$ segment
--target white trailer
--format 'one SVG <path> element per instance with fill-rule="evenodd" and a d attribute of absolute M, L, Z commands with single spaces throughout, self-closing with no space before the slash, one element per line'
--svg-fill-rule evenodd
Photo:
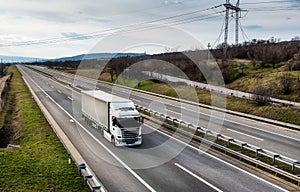
<path fill-rule="evenodd" d="M 141 145 L 142 143 L 140 115 L 136 109 L 134 104 L 131 100 L 122 98 L 99 90 L 94 90 L 90 91 L 82 91 L 81 94 L 82 111 L 82 115 L 90 126 L 100 130 L 103 136 L 108 140 L 113 143 L 117 146 L 128 146 Z"/>

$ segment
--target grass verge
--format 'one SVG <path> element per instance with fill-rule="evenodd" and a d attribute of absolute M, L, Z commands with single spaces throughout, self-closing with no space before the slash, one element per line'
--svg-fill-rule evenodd
<path fill-rule="evenodd" d="M 14 101 L 10 122 L 13 135 L 11 138 L 10 143 L 21 145 L 21 148 L 7 149 L 0 149 L 0 191 L 90 191 L 85 185 L 82 178 L 79 173 L 75 164 L 68 164 L 68 154 L 33 99 L 20 74 L 15 66 L 12 66 L 7 70 L 14 73 L 7 101 L 7 105 L 11 105 Z M 4 117 L 8 115 L 8 107 L 5 107 L 0 116 L 0 121 L 4 123 Z"/>

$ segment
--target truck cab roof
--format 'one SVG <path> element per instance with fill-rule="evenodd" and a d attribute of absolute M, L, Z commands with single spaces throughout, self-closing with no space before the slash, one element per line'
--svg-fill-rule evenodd
<path fill-rule="evenodd" d="M 108 102 L 113 103 L 123 103 L 132 102 L 131 100 L 127 99 L 111 94 L 98 90 L 92 90 L 88 91 L 83 91 L 80 93 L 88 95 L 95 98 L 96 99 L 107 102 L 108 104 Z"/>

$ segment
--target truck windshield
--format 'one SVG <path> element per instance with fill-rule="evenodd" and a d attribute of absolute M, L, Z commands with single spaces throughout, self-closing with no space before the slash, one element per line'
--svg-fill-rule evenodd
<path fill-rule="evenodd" d="M 135 118 L 117 118 L 117 123 L 118 127 L 123 128 L 139 127 L 140 126 L 139 117 Z"/>

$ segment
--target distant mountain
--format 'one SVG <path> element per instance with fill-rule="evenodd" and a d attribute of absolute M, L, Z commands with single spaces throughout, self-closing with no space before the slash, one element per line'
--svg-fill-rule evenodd
<path fill-rule="evenodd" d="M 46 59 L 36 58 L 28 57 L 12 56 L 8 56 L 0 55 L 0 59 L 2 59 L 2 62 L 5 63 L 18 63 L 33 62 L 44 60 Z"/>
<path fill-rule="evenodd" d="M 138 56 L 143 56 L 147 54 L 141 53 L 93 53 L 91 54 L 83 54 L 69 57 L 65 57 L 54 59 L 49 60 L 52 61 L 60 62 L 69 61 L 76 61 L 86 59 L 84 60 L 97 59 L 108 59 L 122 57 L 131 56 L 129 57 Z"/>
<path fill-rule="evenodd" d="M 2 59 L 2 62 L 5 63 L 25 63 L 36 62 L 36 61 L 40 62 L 53 61 L 57 62 L 72 61 L 79 61 L 85 59 L 85 60 L 96 59 L 108 59 L 122 57 L 131 56 L 129 57 L 138 56 L 143 56 L 147 54 L 141 53 L 93 53 L 91 54 L 83 54 L 74 56 L 58 58 L 54 59 L 50 59 L 36 58 L 31 57 L 11 56 L 6 56 L 0 55 L 0 59 Z"/>

